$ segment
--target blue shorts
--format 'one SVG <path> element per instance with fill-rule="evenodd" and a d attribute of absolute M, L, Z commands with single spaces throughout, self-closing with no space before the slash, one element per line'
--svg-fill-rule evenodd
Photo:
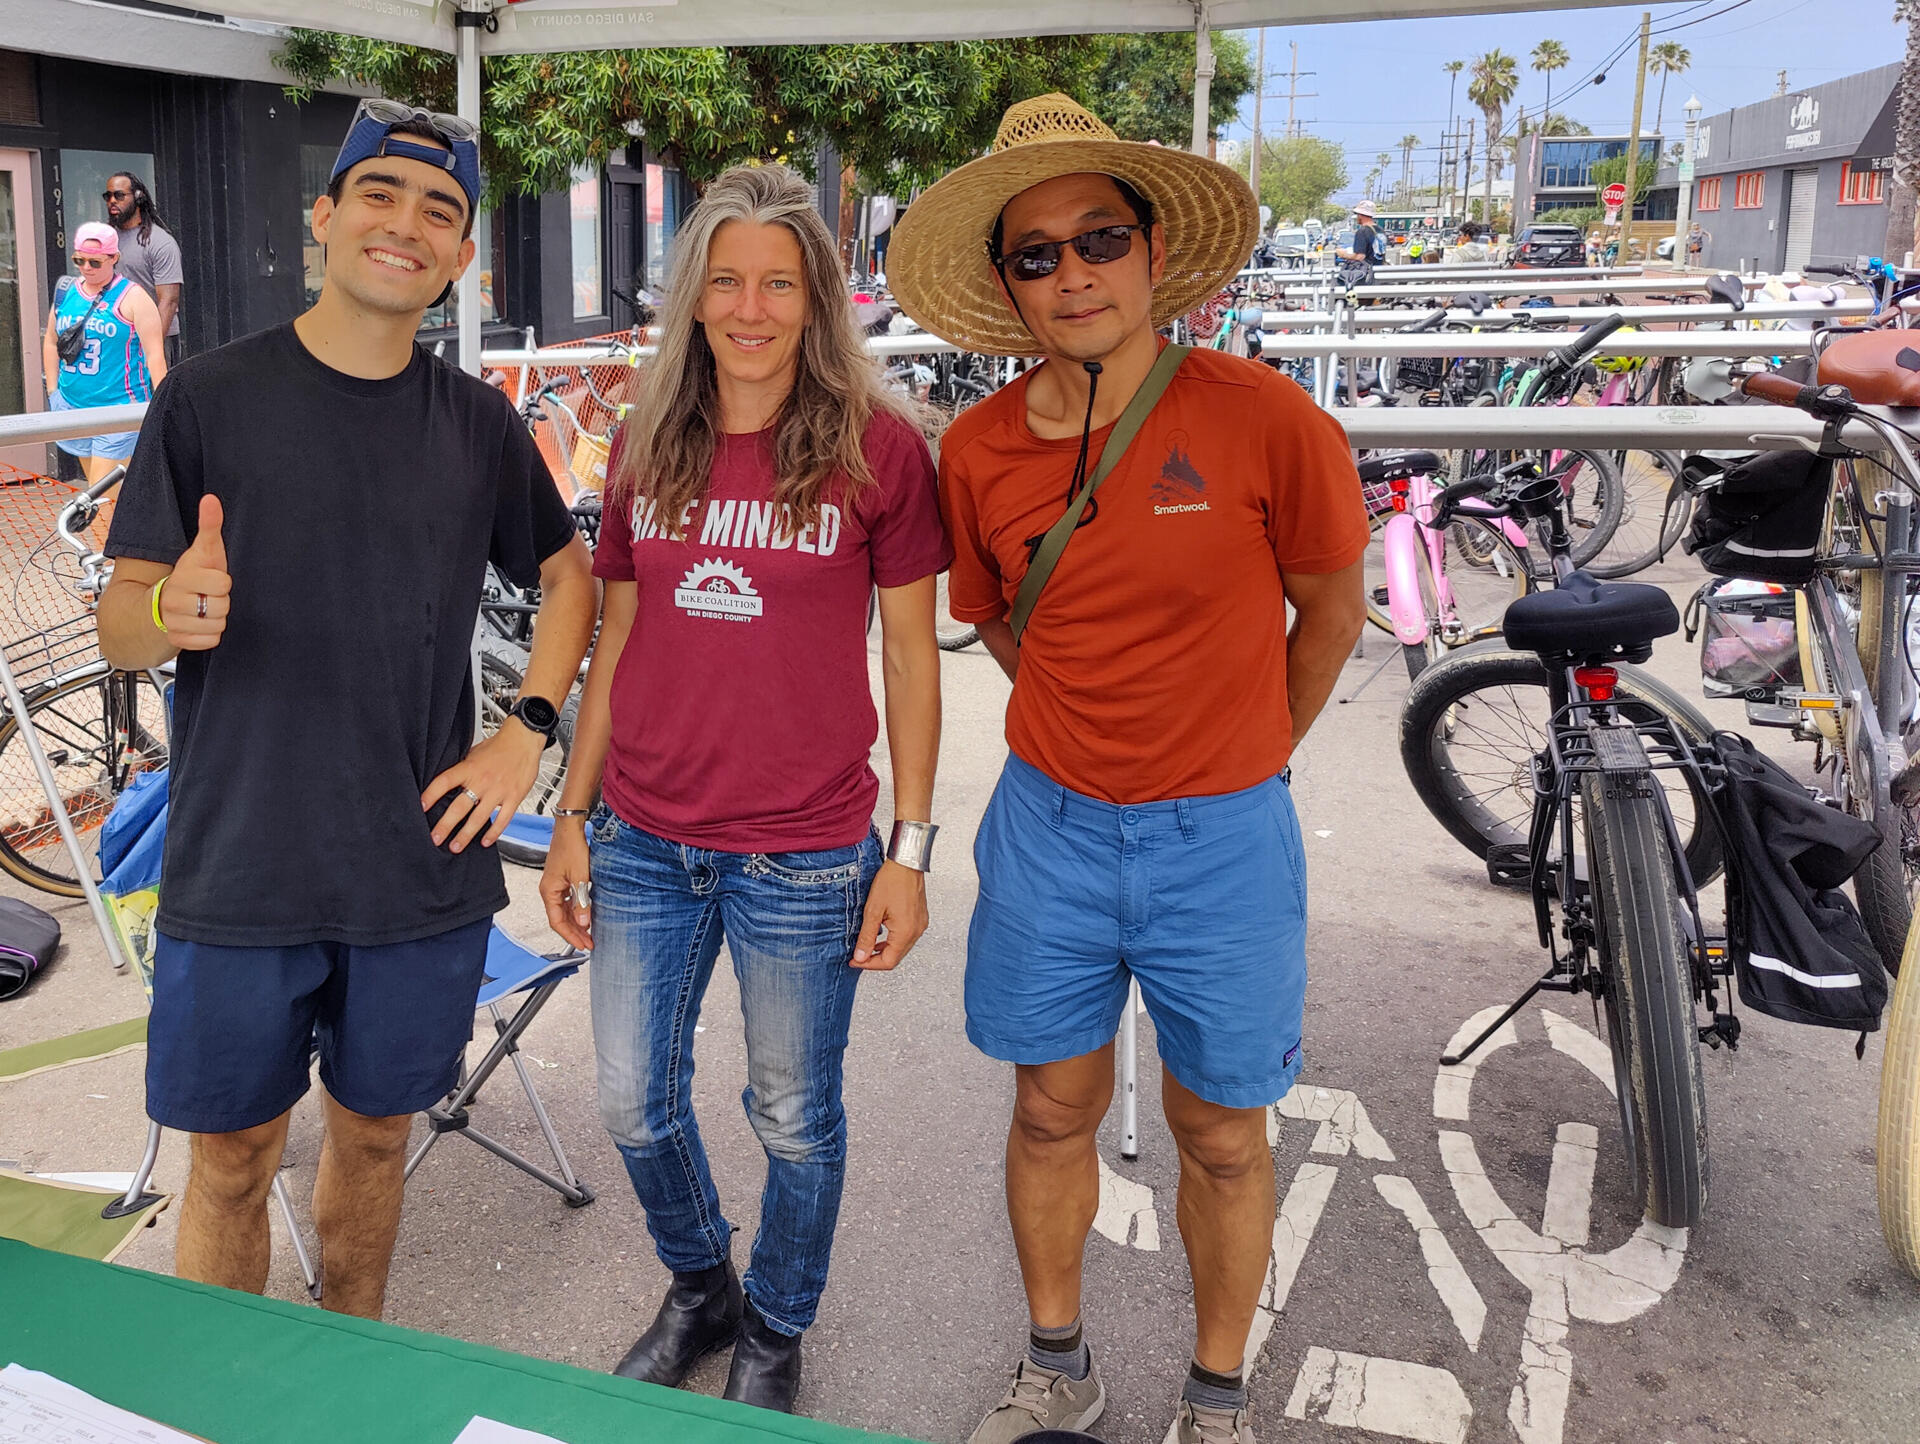
<path fill-rule="evenodd" d="M 1067 790 L 1021 759 L 1010 756 L 978 831 L 974 853 L 981 888 L 969 932 L 965 996 L 968 1037 L 987 1055 L 1019 1064 L 1053 1063 L 1093 1051 L 1113 1039 L 1127 999 L 1129 976 L 1138 980 L 1166 1068 L 1196 1096 L 1226 1107 L 1264 1107 L 1287 1093 L 1299 1071 L 1305 983 L 1306 892 L 1302 841 L 1286 781 L 1278 776 L 1241 792 L 1122 806 Z"/>
<path fill-rule="evenodd" d="M 288 1111 L 309 1089 L 312 1050 L 319 1049 L 321 1081 L 335 1101 L 364 1116 L 389 1117 L 421 1111 L 451 1091 L 473 1024 L 492 922 L 484 920 L 419 940 L 368 948 L 326 942 L 286 947 L 239 947 L 193 943 L 158 933 L 148 1042 L 147 1105 L 150 1118 L 165 1127 L 192 1133 L 229 1133 L 268 1122 Z"/>
<path fill-rule="evenodd" d="M 93 456 L 115 460 L 127 460 L 133 453 L 139 434 L 138 430 L 90 437 L 61 439 L 55 443 L 58 448 L 70 455 L 77 457 Z M 78 410 L 57 390 L 49 398 L 49 411 Z"/>

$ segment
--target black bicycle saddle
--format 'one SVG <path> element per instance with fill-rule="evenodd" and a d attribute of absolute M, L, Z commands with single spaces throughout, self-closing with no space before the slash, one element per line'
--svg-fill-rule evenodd
<path fill-rule="evenodd" d="M 1663 588 L 1641 583 L 1604 581 L 1577 569 L 1550 590 L 1529 594 L 1510 603 L 1503 617 L 1503 633 L 1510 648 L 1538 653 L 1596 657 L 1637 651 L 1679 630 L 1680 617 L 1672 599 Z"/>

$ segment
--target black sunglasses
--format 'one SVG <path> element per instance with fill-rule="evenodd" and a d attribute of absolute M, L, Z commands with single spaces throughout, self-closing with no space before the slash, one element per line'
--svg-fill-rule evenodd
<path fill-rule="evenodd" d="M 102 193 L 103 199 L 109 201 L 132 198 L 133 192 L 129 190 L 107 190 Z"/>
<path fill-rule="evenodd" d="M 1081 259 L 1091 264 L 1103 264 L 1123 258 L 1130 253 L 1133 232 L 1147 230 L 1146 226 L 1137 223 L 1099 227 L 1064 241 L 1047 241 L 1019 248 L 1007 255 L 992 258 L 1003 276 L 1022 281 L 1042 280 L 1056 271 L 1065 247 L 1071 246 Z"/>

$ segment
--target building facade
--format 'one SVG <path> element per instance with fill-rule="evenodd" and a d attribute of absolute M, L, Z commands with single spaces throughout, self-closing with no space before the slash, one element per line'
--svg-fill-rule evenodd
<path fill-rule="evenodd" d="M 1618 160 L 1627 154 L 1628 136 L 1545 136 L 1530 133 L 1524 150 L 1529 162 L 1521 167 L 1519 216 L 1532 221 L 1557 210 L 1598 208 L 1601 204 L 1600 186 L 1593 177 L 1593 167 L 1604 162 Z M 1634 221 L 1671 220 L 1676 215 L 1677 189 L 1671 177 L 1659 177 L 1662 137 L 1642 132 L 1638 176 L 1654 179 L 1652 185 L 1634 208 Z"/>
<path fill-rule="evenodd" d="M 1707 265 L 1727 269 L 1749 266 L 1765 271 L 1799 270 L 1810 264 L 1846 263 L 1883 252 L 1888 225 L 1898 65 L 1889 65 L 1701 119 L 1696 136 L 1692 212 L 1711 237 L 1702 256 Z"/>
<path fill-rule="evenodd" d="M 70 269 L 69 236 L 82 222 L 106 219 L 102 192 L 109 175 L 127 170 L 146 182 L 184 257 L 181 342 L 188 355 L 293 318 L 318 294 L 325 263 L 307 223 L 358 100 L 343 89 L 294 103 L 272 55 L 282 41 L 269 27 L 240 25 L 197 14 L 74 0 L 0 0 L 0 416 L 44 409 L 41 342 L 54 286 Z M 540 344 L 554 344 L 625 329 L 634 313 L 616 292 L 663 288 L 674 234 L 694 195 L 673 160 L 637 137 L 603 167 L 578 171 L 567 191 L 512 198 L 476 220 L 475 234 L 487 343 L 519 345 L 530 327 Z M 456 317 L 452 303 L 428 314 L 422 338 L 450 341 Z M 0 454 L 0 460 L 40 469 L 48 460 L 38 447 Z"/>

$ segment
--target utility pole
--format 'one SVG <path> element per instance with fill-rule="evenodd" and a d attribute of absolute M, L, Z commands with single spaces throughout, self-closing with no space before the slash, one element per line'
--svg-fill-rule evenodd
<path fill-rule="evenodd" d="M 1298 68 L 1298 42 L 1290 42 L 1290 56 L 1287 126 L 1285 134 L 1288 139 L 1295 138 L 1301 133 L 1296 119 L 1295 106 L 1296 99 L 1317 98 L 1317 92 L 1299 92 L 1297 88 L 1298 79 L 1304 76 L 1309 77 L 1316 75 L 1314 71 L 1301 72 Z"/>
<path fill-rule="evenodd" d="M 1463 214 L 1471 210 L 1471 200 L 1472 160 L 1477 117 L 1469 115 L 1465 117 L 1466 129 L 1464 143 L 1458 153 L 1459 167 L 1464 169 L 1459 188 L 1461 193 Z"/>
<path fill-rule="evenodd" d="M 1190 149 L 1193 153 L 1204 156 L 1209 153 L 1210 119 L 1210 89 L 1216 66 L 1211 43 L 1209 10 L 1204 0 L 1194 0 L 1196 52 L 1196 73 L 1193 102 L 1193 117 Z"/>
<path fill-rule="evenodd" d="M 1267 78 L 1265 64 L 1265 27 L 1260 27 L 1258 39 L 1252 139 L 1249 167 L 1249 183 L 1258 204 L 1260 194 L 1260 175 L 1262 156 L 1262 109 L 1263 93 Z"/>
<path fill-rule="evenodd" d="M 1789 90 L 1788 81 L 1788 71 L 1784 68 L 1777 71 L 1776 97 L 1787 95 Z"/>
<path fill-rule="evenodd" d="M 1636 191 L 1636 176 L 1640 155 L 1640 135 L 1649 50 L 1651 14 L 1643 11 L 1639 40 L 1639 58 L 1630 127 L 1625 176 L 1626 198 L 1623 214 L 1620 259 L 1623 265 L 1631 260 L 1631 240 Z"/>

